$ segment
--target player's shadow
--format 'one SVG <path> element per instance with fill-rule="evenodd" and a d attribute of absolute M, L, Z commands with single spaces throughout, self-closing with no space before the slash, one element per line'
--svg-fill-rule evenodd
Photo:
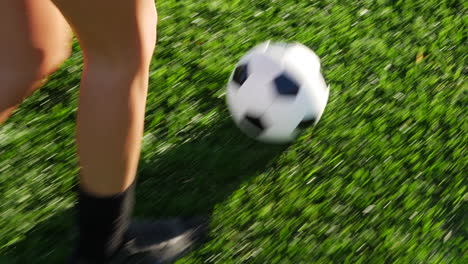
<path fill-rule="evenodd" d="M 226 118 L 216 123 L 214 127 L 200 129 L 189 132 L 191 139 L 182 144 L 170 147 L 166 150 L 154 156 L 148 161 L 141 161 L 137 191 L 137 198 L 136 215 L 159 217 L 199 215 L 210 215 L 215 205 L 223 201 L 244 183 L 251 178 L 265 171 L 268 167 L 273 165 L 275 159 L 286 149 L 287 145 L 269 145 L 257 142 L 248 138 L 238 130 L 230 119 Z"/>
<path fill-rule="evenodd" d="M 61 210 L 55 213 L 47 219 L 35 225 L 33 229 L 27 233 L 24 237 L 19 237 L 20 242 L 15 243 L 12 247 L 6 249 L 6 252 L 0 254 L 0 264 L 26 264 L 33 263 L 38 264 L 65 263 L 70 256 L 73 243 L 73 238 L 76 233 L 74 224 L 75 220 L 75 211 L 70 208 L 65 210 Z"/>

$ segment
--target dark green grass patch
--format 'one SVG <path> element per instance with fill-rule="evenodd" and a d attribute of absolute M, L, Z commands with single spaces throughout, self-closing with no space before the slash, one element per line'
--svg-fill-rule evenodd
<path fill-rule="evenodd" d="M 211 240 L 178 263 L 466 263 L 468 227 L 464 215 L 467 210 L 467 141 L 466 19 L 467 5 L 462 1 L 443 0 L 385 1 L 293 1 L 182 1 L 159 1 L 159 42 L 151 71 L 146 120 L 137 197 L 136 215 L 156 218 L 175 215 L 208 214 L 212 217 Z M 62 263 L 71 245 L 75 177 L 77 172 L 74 137 L 81 56 L 76 46 L 73 56 L 40 91 L 27 100 L 10 120 L 0 130 L 0 263 Z M 267 39 L 301 42 L 315 50 L 322 59 L 324 75 L 331 86 L 330 100 L 322 120 L 293 144 L 286 146 L 270 146 L 254 142 L 241 134 L 230 121 L 224 100 L 224 85 L 237 60 L 250 48 Z"/>

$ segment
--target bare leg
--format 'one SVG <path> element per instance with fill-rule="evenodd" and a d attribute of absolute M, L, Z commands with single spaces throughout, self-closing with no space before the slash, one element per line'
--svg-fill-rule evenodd
<path fill-rule="evenodd" d="M 77 218 L 79 234 L 74 254 L 71 259 L 72 263 L 105 263 L 109 260 L 119 257 L 120 253 L 130 255 L 147 253 L 153 263 L 178 258 L 200 239 L 202 223 L 195 219 L 187 220 L 175 219 L 170 221 L 137 223 L 129 224 L 133 203 L 133 188 L 129 188 L 134 181 L 139 157 L 148 80 L 148 72 L 156 38 L 156 12 L 153 0 L 56 0 L 55 2 L 77 34 L 84 54 L 85 64 L 82 78 L 78 122 L 78 145 L 81 170 L 80 187 L 77 206 Z M 42 79 L 54 70 L 68 56 L 70 36 L 66 22 L 49 0 L 0 0 L 0 108 L 0 124 L 24 97 L 40 85 Z"/>
<path fill-rule="evenodd" d="M 138 163 L 143 130 L 145 106 L 148 84 L 148 71 L 156 40 L 156 26 L 157 18 L 154 0 L 55 0 L 56 4 L 62 12 L 76 33 L 83 51 L 85 64 L 81 83 L 78 116 L 78 131 L 77 138 L 81 171 L 80 184 L 83 189 L 96 196 L 109 196 L 126 190 L 134 181 Z"/>
<path fill-rule="evenodd" d="M 56 7 L 49 0 L 0 0 L 0 125 L 5 121 L 24 98 L 39 87 L 45 77 L 57 69 L 64 60 L 69 57 L 71 42 L 71 32 L 67 23 Z"/>

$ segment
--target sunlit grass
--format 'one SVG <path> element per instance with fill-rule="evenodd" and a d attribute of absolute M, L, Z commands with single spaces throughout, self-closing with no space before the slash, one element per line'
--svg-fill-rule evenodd
<path fill-rule="evenodd" d="M 468 248 L 466 223 L 463 218 L 468 198 L 466 186 L 467 152 L 466 23 L 462 19 L 468 7 L 460 1 L 415 0 L 411 1 L 293 1 L 182 1 L 159 1 L 159 41 L 151 73 L 136 212 L 136 216 L 153 218 L 177 215 L 208 214 L 212 217 L 211 241 L 178 263 L 462 263 Z M 77 173 L 74 139 L 78 86 L 82 60 L 76 45 L 74 54 L 40 91 L 27 100 L 10 120 L 0 130 L 0 254 L 0 263 L 63 263 L 63 258 L 68 255 L 73 233 L 73 188 Z M 266 39 L 298 41 L 315 50 L 322 59 L 324 75 L 331 86 L 330 100 L 321 122 L 290 146 L 272 146 L 256 143 L 242 135 L 230 120 L 224 100 L 224 86 L 236 62 L 247 50 Z"/>

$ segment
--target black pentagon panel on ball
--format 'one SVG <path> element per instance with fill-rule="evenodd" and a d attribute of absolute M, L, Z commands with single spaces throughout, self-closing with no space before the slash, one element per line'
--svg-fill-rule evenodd
<path fill-rule="evenodd" d="M 233 81 L 237 83 L 240 86 L 242 86 L 247 79 L 248 77 L 248 68 L 247 64 L 244 64 L 237 66 L 236 69 L 235 68 L 233 76 Z"/>
<path fill-rule="evenodd" d="M 298 126 L 299 129 L 306 129 L 312 127 L 316 124 L 316 120 L 317 119 L 313 118 L 308 120 L 303 120 Z"/>
<path fill-rule="evenodd" d="M 284 73 L 274 79 L 275 88 L 278 93 L 278 94 L 286 96 L 295 96 L 298 94 L 299 90 L 299 85 L 291 78 L 287 75 Z"/>
<path fill-rule="evenodd" d="M 266 127 L 264 123 L 262 122 L 261 118 L 250 114 L 246 114 L 239 124 L 240 128 L 246 132 L 248 134 L 253 137 L 257 137 L 263 133 L 265 131 Z"/>

